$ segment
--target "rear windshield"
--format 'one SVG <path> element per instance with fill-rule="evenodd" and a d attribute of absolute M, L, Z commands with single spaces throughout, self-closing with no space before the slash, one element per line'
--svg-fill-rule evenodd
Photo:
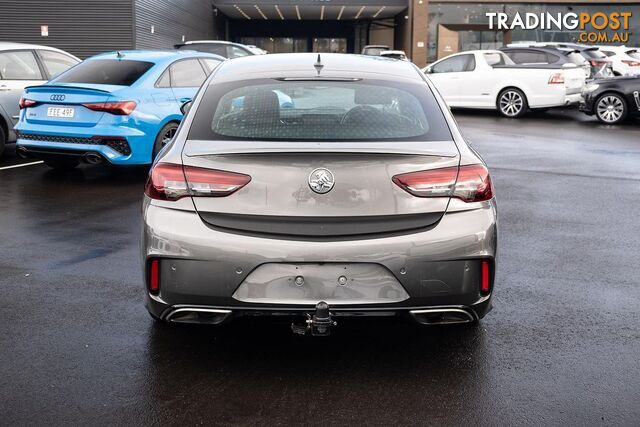
<path fill-rule="evenodd" d="M 75 83 L 98 84 L 130 86 L 135 82 L 155 64 L 151 62 L 128 60 L 106 59 L 97 59 L 84 61 L 57 78 L 52 82 L 61 83 Z"/>
<path fill-rule="evenodd" d="M 290 81 L 262 80 L 257 81 L 223 85 L 217 84 L 209 86 L 197 111 L 189 135 L 190 139 L 211 140 L 334 141 L 367 141 L 406 140 L 419 141 L 452 140 L 445 118 L 427 85 L 394 83 L 323 81 Z"/>
<path fill-rule="evenodd" d="M 626 52 L 627 55 L 635 59 L 640 59 L 640 51 L 636 50 L 631 50 Z"/>
<path fill-rule="evenodd" d="M 589 49 L 582 51 L 583 55 L 590 58 L 599 59 L 606 58 L 607 56 L 602 52 L 598 50 L 592 50 Z"/>

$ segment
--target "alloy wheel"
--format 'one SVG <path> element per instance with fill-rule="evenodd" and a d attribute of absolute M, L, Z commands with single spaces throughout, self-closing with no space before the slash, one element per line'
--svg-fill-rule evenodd
<path fill-rule="evenodd" d="M 597 108 L 597 114 L 599 118 L 603 121 L 607 123 L 615 123 L 619 121 L 623 117 L 624 111 L 624 105 L 622 100 L 618 97 L 614 95 L 607 95 L 602 98 L 598 101 Z"/>
<path fill-rule="evenodd" d="M 162 141 L 161 142 L 162 146 L 164 146 L 170 142 L 173 138 L 175 136 L 177 129 L 177 125 L 176 127 L 172 127 L 168 129 L 162 137 Z"/>
<path fill-rule="evenodd" d="M 500 109 L 503 114 L 510 117 L 514 117 L 518 115 L 522 111 L 524 103 L 522 96 L 518 92 L 514 91 L 507 91 L 500 97 Z"/>

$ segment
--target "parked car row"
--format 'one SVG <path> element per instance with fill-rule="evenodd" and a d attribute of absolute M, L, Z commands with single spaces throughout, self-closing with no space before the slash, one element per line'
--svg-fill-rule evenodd
<path fill-rule="evenodd" d="M 180 105 L 192 97 L 213 68 L 224 59 L 268 53 L 256 47 L 223 41 L 188 41 L 175 47 L 179 50 L 165 53 L 134 51 L 97 55 L 82 63 L 80 59 L 59 49 L 43 46 L 14 43 L 0 43 L 0 156 L 6 144 L 18 141 L 19 153 L 24 156 L 45 157 L 47 164 L 57 167 L 70 167 L 77 164 L 80 157 L 98 163 L 106 158 L 114 164 L 149 163 L 160 147 L 173 135 L 181 118 Z M 62 163 L 54 153 L 65 149 L 70 153 Z M 57 76 L 80 63 L 65 76 Z M 25 110 L 20 124 L 21 110 Z M 152 80 L 160 75 L 160 81 Z M 48 82 L 45 87 L 35 88 Z M 109 108 L 115 106 L 127 108 Z"/>
<path fill-rule="evenodd" d="M 522 116 L 529 110 L 545 111 L 550 108 L 578 105 L 580 110 L 590 115 L 595 115 L 602 123 L 615 124 L 640 114 L 640 56 L 635 48 L 603 48 L 566 44 L 523 44 L 509 45 L 499 50 L 484 50 L 463 52 L 448 56 L 422 69 L 429 76 L 450 106 L 455 107 L 486 109 L 496 109 L 504 116 L 513 118 Z M 626 74 L 622 76 L 614 76 L 614 62 L 616 73 Z"/>
<path fill-rule="evenodd" d="M 91 163 L 109 162 L 113 164 L 149 164 L 174 135 L 183 116 L 181 106 L 193 98 L 198 89 L 217 65 L 226 59 L 266 53 L 257 47 L 222 41 L 189 41 L 170 51 L 124 51 L 97 55 L 83 62 L 74 56 L 55 48 L 8 43 L 0 44 L 0 155 L 7 142 L 17 141 L 17 151 L 22 156 L 43 159 L 47 165 L 56 168 L 73 168 L 82 160 Z M 450 107 L 493 109 L 508 117 L 520 117 L 528 111 L 580 104 L 580 110 L 596 117 L 604 123 L 614 124 L 640 113 L 638 90 L 640 56 L 635 48 L 600 48 L 550 43 L 513 45 L 497 50 L 462 52 L 440 60 L 424 69 Z M 390 50 L 388 46 L 370 45 L 362 49 L 365 55 L 407 60 L 405 52 Z M 281 92 L 275 92 L 282 108 L 295 108 L 291 97 Z M 603 70 L 637 76 L 602 79 L 608 75 Z M 234 108 L 242 108 L 244 97 L 234 100 Z"/>

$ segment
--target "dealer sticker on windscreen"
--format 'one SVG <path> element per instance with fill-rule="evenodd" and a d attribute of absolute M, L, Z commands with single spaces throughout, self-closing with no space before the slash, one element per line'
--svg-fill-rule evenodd
<path fill-rule="evenodd" d="M 49 117 L 62 118 L 73 118 L 75 113 L 75 112 L 74 108 L 62 107 L 49 107 L 47 110 L 47 116 Z"/>

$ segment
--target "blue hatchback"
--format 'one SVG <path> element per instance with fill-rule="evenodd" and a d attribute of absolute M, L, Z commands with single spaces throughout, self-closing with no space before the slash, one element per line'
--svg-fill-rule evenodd
<path fill-rule="evenodd" d="M 94 164 L 106 161 L 116 165 L 150 164 L 158 152 L 173 136 L 182 118 L 181 105 L 193 98 L 199 88 L 213 70 L 224 58 L 218 55 L 189 51 L 123 51 L 101 54 L 90 58 L 70 69 L 44 85 L 26 88 L 20 103 L 20 119 L 16 127 L 18 153 L 23 156 L 40 158 L 53 168 L 65 169 L 74 167 L 82 160 Z"/>

